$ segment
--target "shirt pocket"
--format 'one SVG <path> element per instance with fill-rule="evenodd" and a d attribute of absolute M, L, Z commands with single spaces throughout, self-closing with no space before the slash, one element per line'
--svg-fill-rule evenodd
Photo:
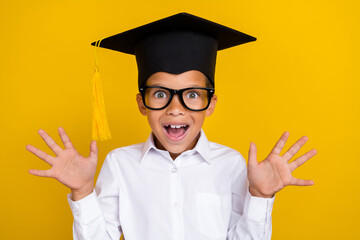
<path fill-rule="evenodd" d="M 211 239 L 226 239 L 228 226 L 231 212 L 231 197 L 226 195 L 224 196 L 212 193 L 197 193 L 197 216 L 199 227 L 200 232 L 204 235 Z"/>

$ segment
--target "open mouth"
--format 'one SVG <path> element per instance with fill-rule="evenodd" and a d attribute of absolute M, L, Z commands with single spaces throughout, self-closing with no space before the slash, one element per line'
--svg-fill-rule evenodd
<path fill-rule="evenodd" d="M 189 125 L 165 125 L 164 128 L 166 132 L 170 139 L 176 140 L 180 140 L 186 133 L 189 128 Z"/>

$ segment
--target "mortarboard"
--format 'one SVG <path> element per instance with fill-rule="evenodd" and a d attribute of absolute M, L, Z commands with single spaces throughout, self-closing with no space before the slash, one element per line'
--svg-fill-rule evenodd
<path fill-rule="evenodd" d="M 197 70 L 203 73 L 214 86 L 214 80 L 217 51 L 256 40 L 257 39 L 246 34 L 211 21 L 186 13 L 179 13 L 115 35 L 103 39 L 92 43 L 92 45 L 125 53 L 135 55 L 138 68 L 138 87 L 144 86 L 148 77 L 157 72 L 166 72 L 175 74 L 179 74 L 191 70 Z M 98 72 L 98 62 L 96 59 L 93 94 L 93 139 L 97 139 L 104 140 L 110 138 L 110 132 L 107 127 L 106 118 L 101 90 L 101 85 Z M 98 107 L 103 109 L 97 111 Z"/>

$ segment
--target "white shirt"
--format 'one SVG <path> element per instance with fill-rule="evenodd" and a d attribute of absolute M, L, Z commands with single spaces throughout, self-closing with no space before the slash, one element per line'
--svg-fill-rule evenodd
<path fill-rule="evenodd" d="M 125 240 L 180 240 L 271 239 L 271 214 L 274 198 L 268 199 L 250 196 L 247 185 L 246 162 L 240 153 L 227 147 L 208 141 L 202 129 L 201 135 L 194 149 L 184 152 L 173 161 L 168 152 L 156 148 L 151 134 L 146 142 L 113 150 L 107 155 L 98 178 L 94 193 L 78 201 L 72 201 L 69 193 L 68 200 L 74 217 L 73 236 L 75 240 L 92 239 L 96 240 L 119 239 L 123 232 Z"/>

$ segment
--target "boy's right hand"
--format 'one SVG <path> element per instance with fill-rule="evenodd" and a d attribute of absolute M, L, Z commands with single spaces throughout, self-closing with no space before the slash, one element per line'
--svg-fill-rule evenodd
<path fill-rule="evenodd" d="M 31 145 L 27 145 L 26 149 L 52 166 L 52 168 L 47 170 L 40 170 L 30 169 L 29 173 L 36 176 L 54 178 L 64 185 L 70 188 L 72 192 L 72 200 L 76 201 L 81 199 L 92 193 L 94 185 L 94 179 L 97 163 L 97 157 L 98 149 L 97 151 L 96 141 L 92 141 L 90 147 L 90 155 L 86 158 L 79 154 L 77 150 L 74 147 L 63 128 L 59 128 L 58 131 L 65 148 L 64 150 L 59 146 L 56 143 L 44 130 L 39 130 L 39 134 L 50 148 L 56 155 L 56 158 Z"/>

